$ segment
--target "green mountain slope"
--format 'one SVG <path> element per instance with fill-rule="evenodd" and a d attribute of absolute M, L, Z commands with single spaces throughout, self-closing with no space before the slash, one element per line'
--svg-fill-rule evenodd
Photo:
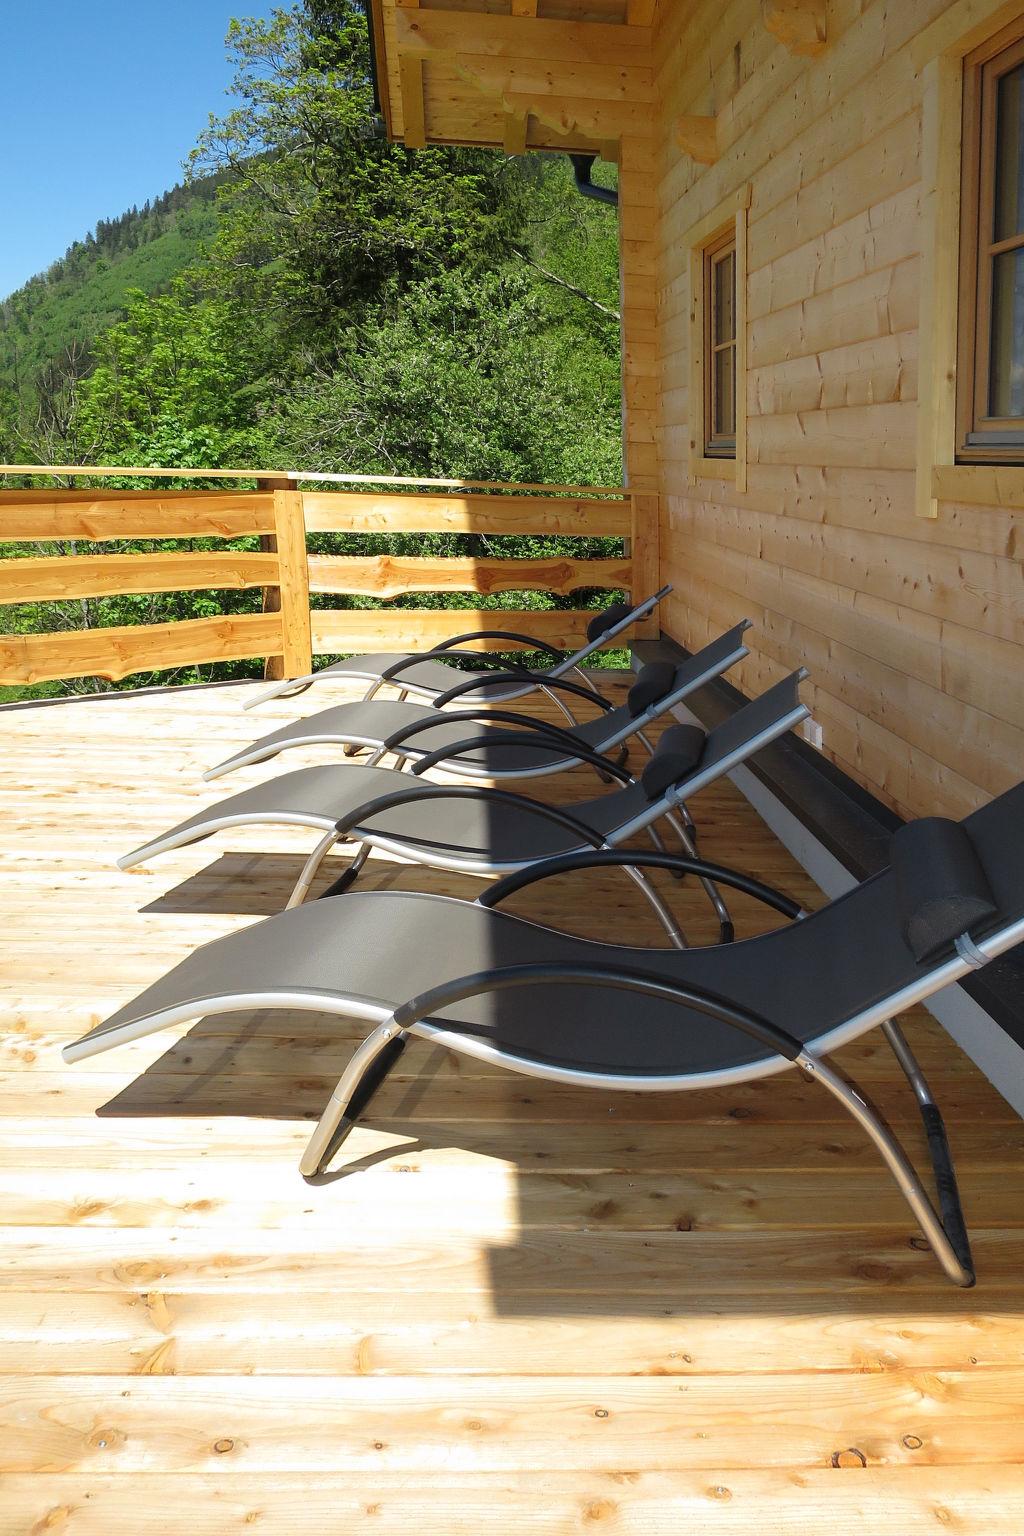
<path fill-rule="evenodd" d="M 191 263 L 216 230 L 216 177 L 190 187 L 177 187 L 141 210 L 133 209 L 114 220 L 102 221 L 84 241 L 76 242 L 61 260 L 0 303 L 0 385 L 25 399 L 31 397 L 40 373 L 48 364 L 73 352 L 86 354 L 93 338 L 123 315 L 127 293 L 134 288 L 151 295 L 166 289 L 174 277 Z"/>

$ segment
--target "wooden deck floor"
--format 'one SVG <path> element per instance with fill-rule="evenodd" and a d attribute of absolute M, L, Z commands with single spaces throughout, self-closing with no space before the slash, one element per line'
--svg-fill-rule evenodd
<path fill-rule="evenodd" d="M 291 714 L 336 701 L 336 689 L 243 716 L 240 686 L 0 711 L 3 1094 L 0 1122 L 0 1374 L 0 1532 L 95 1536 L 376 1531 L 389 1536 L 480 1536 L 481 1532 L 856 1536 L 921 1529 L 1018 1536 L 1024 1526 L 1023 1124 L 935 1025 L 914 1017 L 911 1034 L 949 1115 L 981 1280 L 970 1294 L 946 1285 L 869 1147 L 823 1095 L 792 1074 L 735 1090 L 682 1097 L 590 1095 L 514 1077 L 415 1046 L 319 1188 L 298 1178 L 296 1156 L 358 1033 L 309 1016 L 269 1015 L 204 1024 L 65 1069 L 58 1050 L 199 943 L 279 909 L 311 840 L 308 834 L 231 835 L 119 875 L 113 858 L 201 804 L 276 770 L 273 763 L 204 787 L 200 769 Z M 806 879 L 729 785 L 695 802 L 705 851 L 813 899 Z M 851 1047 L 842 1058 L 920 1151 L 912 1101 L 878 1038 Z M 582 930 L 657 942 L 648 914 L 625 880 L 601 877 L 611 914 L 596 925 L 584 897 Z M 367 879 L 380 885 L 475 891 L 479 886 L 375 860 Z M 564 923 L 582 891 L 561 882 L 519 908 Z M 702 897 L 671 889 L 696 938 L 711 937 Z M 553 798 L 592 794 L 592 778 L 575 774 L 547 786 Z"/>

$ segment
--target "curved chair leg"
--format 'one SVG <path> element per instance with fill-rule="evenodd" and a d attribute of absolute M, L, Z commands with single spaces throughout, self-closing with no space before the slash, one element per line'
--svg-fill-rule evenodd
<path fill-rule="evenodd" d="M 893 1019 L 882 1024 L 882 1029 L 915 1094 L 926 1132 L 943 1227 L 964 1268 L 973 1272 L 969 1239 L 961 1203 L 957 1178 L 943 1118 L 926 1078 L 901 1028 Z"/>
<path fill-rule="evenodd" d="M 712 905 L 721 928 L 723 942 L 730 942 L 734 936 L 734 928 L 729 910 L 717 886 L 713 881 L 701 875 L 700 882 Z M 687 813 L 687 824 L 681 821 L 673 811 L 667 814 L 665 819 L 672 827 L 686 852 L 693 857 L 698 857 L 696 838 L 692 825 Z"/>
<path fill-rule="evenodd" d="M 333 829 L 320 840 L 309 856 L 292 891 L 284 910 L 290 910 L 303 904 L 315 877 L 325 857 L 338 840 L 337 832 Z"/>
<path fill-rule="evenodd" d="M 685 949 L 689 947 L 684 935 L 667 905 L 658 893 L 653 884 L 640 869 L 627 867 L 623 870 L 639 887 L 658 917 L 673 947 L 677 949 Z"/>
<path fill-rule="evenodd" d="M 319 899 L 323 899 L 341 894 L 352 886 L 366 862 L 371 851 L 371 844 L 367 842 L 360 845 L 346 868 L 326 890 L 322 892 Z"/>
<path fill-rule="evenodd" d="M 570 707 L 558 693 L 545 685 L 541 684 L 538 689 L 558 707 L 563 716 L 571 726 L 577 726 L 579 722 Z"/>
<path fill-rule="evenodd" d="M 328 1102 L 300 1159 L 300 1173 L 309 1179 L 319 1173 L 335 1148 L 354 1125 L 373 1094 L 401 1056 L 407 1041 L 407 1035 L 392 1019 L 377 1027 L 356 1049 Z"/>
<path fill-rule="evenodd" d="M 805 1050 L 797 1059 L 797 1065 L 825 1087 L 845 1107 L 877 1147 L 947 1277 L 960 1287 L 974 1286 L 975 1277 L 954 1174 L 943 1127 L 942 1140 L 945 1150 L 945 1166 L 937 1160 L 928 1115 L 925 1119 L 944 1219 L 940 1217 L 900 1142 L 858 1088 L 836 1072 L 822 1059 Z M 883 1026 L 903 1068 L 911 1076 L 910 1062 L 928 1097 L 924 1102 L 917 1094 L 923 1111 L 930 1106 L 941 1127 L 941 1118 L 907 1045 L 896 1025 Z M 902 1041 L 899 1050 L 894 1040 Z"/>

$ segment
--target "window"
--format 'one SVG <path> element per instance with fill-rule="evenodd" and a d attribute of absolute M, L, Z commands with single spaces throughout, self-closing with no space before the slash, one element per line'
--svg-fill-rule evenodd
<path fill-rule="evenodd" d="M 1015 37 L 1004 32 L 964 60 L 964 101 L 961 203 L 961 272 L 958 336 L 957 411 L 958 457 L 967 461 L 1024 463 L 1024 41 L 1018 23 Z"/>
<path fill-rule="evenodd" d="M 750 187 L 745 183 L 689 232 L 690 278 L 689 388 L 688 397 L 689 477 L 735 481 L 738 491 L 746 488 L 747 456 L 746 429 L 746 247 Z"/>
<path fill-rule="evenodd" d="M 705 378 L 704 387 L 704 452 L 707 457 L 736 458 L 736 408 L 737 368 L 736 279 L 737 257 L 735 231 L 731 231 L 719 243 L 705 250 L 704 269 L 704 309 L 706 329 L 704 355 Z"/>

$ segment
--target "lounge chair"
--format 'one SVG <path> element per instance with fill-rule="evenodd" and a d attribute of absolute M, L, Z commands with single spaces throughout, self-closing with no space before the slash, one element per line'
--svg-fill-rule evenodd
<path fill-rule="evenodd" d="M 638 780 L 608 758 L 585 756 L 622 787 L 567 810 L 550 807 L 520 795 L 482 786 L 443 786 L 410 779 L 384 767 L 328 765 L 299 769 L 220 801 L 118 860 L 122 870 L 147 862 L 158 854 L 204 839 L 224 829 L 263 824 L 304 825 L 324 834 L 302 870 L 287 907 L 303 903 L 325 858 L 339 843 L 354 845 L 348 866 L 326 894 L 338 894 L 352 885 L 373 847 L 433 867 L 493 878 L 535 865 L 541 860 L 597 847 L 617 847 L 645 830 L 663 847 L 655 827 L 667 818 L 689 853 L 697 851 L 686 801 L 807 717 L 808 709 L 799 700 L 799 672 L 780 682 L 708 734 L 695 725 L 676 725 L 665 730 Z M 671 914 L 641 871 L 630 869 L 673 942 L 683 946 L 683 938 Z M 727 909 L 711 882 L 705 887 L 718 912 L 724 942 L 733 937 Z"/>
<path fill-rule="evenodd" d="M 467 662 L 478 667 L 498 666 L 508 672 L 508 659 L 490 653 L 458 649 L 470 642 L 482 640 L 501 641 L 549 656 L 553 661 L 549 671 L 529 673 L 524 667 L 522 680 L 489 681 L 478 674 L 466 701 L 512 701 L 540 689 L 560 705 L 565 702 L 546 684 L 577 672 L 579 682 L 588 683 L 580 668 L 591 655 L 638 622 L 649 616 L 672 588 L 670 584 L 636 605 L 620 602 L 598 611 L 587 625 L 587 643 L 567 657 L 553 647 L 530 636 L 510 631 L 485 630 L 456 635 L 426 653 L 381 653 L 350 657 L 298 678 L 280 681 L 246 701 L 243 706 L 247 711 L 275 697 L 298 695 L 325 677 L 365 680 L 369 685 L 364 698 L 369 701 L 385 685 L 398 689 L 401 700 L 410 695 L 431 700 L 467 675 L 451 662 Z"/>
<path fill-rule="evenodd" d="M 645 950 L 576 939 L 494 909 L 512 892 L 552 875 L 604 865 L 675 868 L 748 892 L 790 919 L 801 916 L 795 903 L 747 877 L 688 856 L 601 849 L 550 860 L 500 881 L 473 904 L 421 893 L 356 892 L 280 914 L 204 946 L 62 1053 L 70 1063 L 200 1017 L 259 1009 L 298 1009 L 367 1020 L 375 1026 L 353 1055 L 300 1160 L 303 1174 L 316 1175 L 412 1037 L 553 1082 L 620 1090 L 680 1091 L 752 1081 L 796 1065 L 844 1106 L 881 1153 L 947 1275 L 960 1286 L 974 1283 L 970 1249 L 942 1118 L 895 1016 L 1024 940 L 1024 784 L 956 823 L 936 818 L 908 824 L 893 836 L 891 866 L 813 914 L 762 936 L 731 945 L 687 950 Z M 827 1062 L 830 1052 L 880 1025 L 914 1089 L 924 1119 L 940 1205 L 937 1212 L 904 1150 L 863 1094 Z"/>
<path fill-rule="evenodd" d="M 374 764 L 387 755 L 426 766 L 443 764 L 445 772 L 461 778 L 516 779 L 547 775 L 575 766 L 580 760 L 579 749 L 608 755 L 634 735 L 642 738 L 647 726 L 749 653 L 742 638 L 751 621 L 743 621 L 676 667 L 670 662 L 654 662 L 642 669 L 629 692 L 627 703 L 615 708 L 597 692 L 563 678 L 549 686 L 586 699 L 601 711 L 595 718 L 564 729 L 529 716 L 484 706 L 449 712 L 408 701 L 351 701 L 290 723 L 230 757 L 203 774 L 208 781 L 240 767 L 264 761 L 289 748 L 318 744 L 370 748 Z"/>

